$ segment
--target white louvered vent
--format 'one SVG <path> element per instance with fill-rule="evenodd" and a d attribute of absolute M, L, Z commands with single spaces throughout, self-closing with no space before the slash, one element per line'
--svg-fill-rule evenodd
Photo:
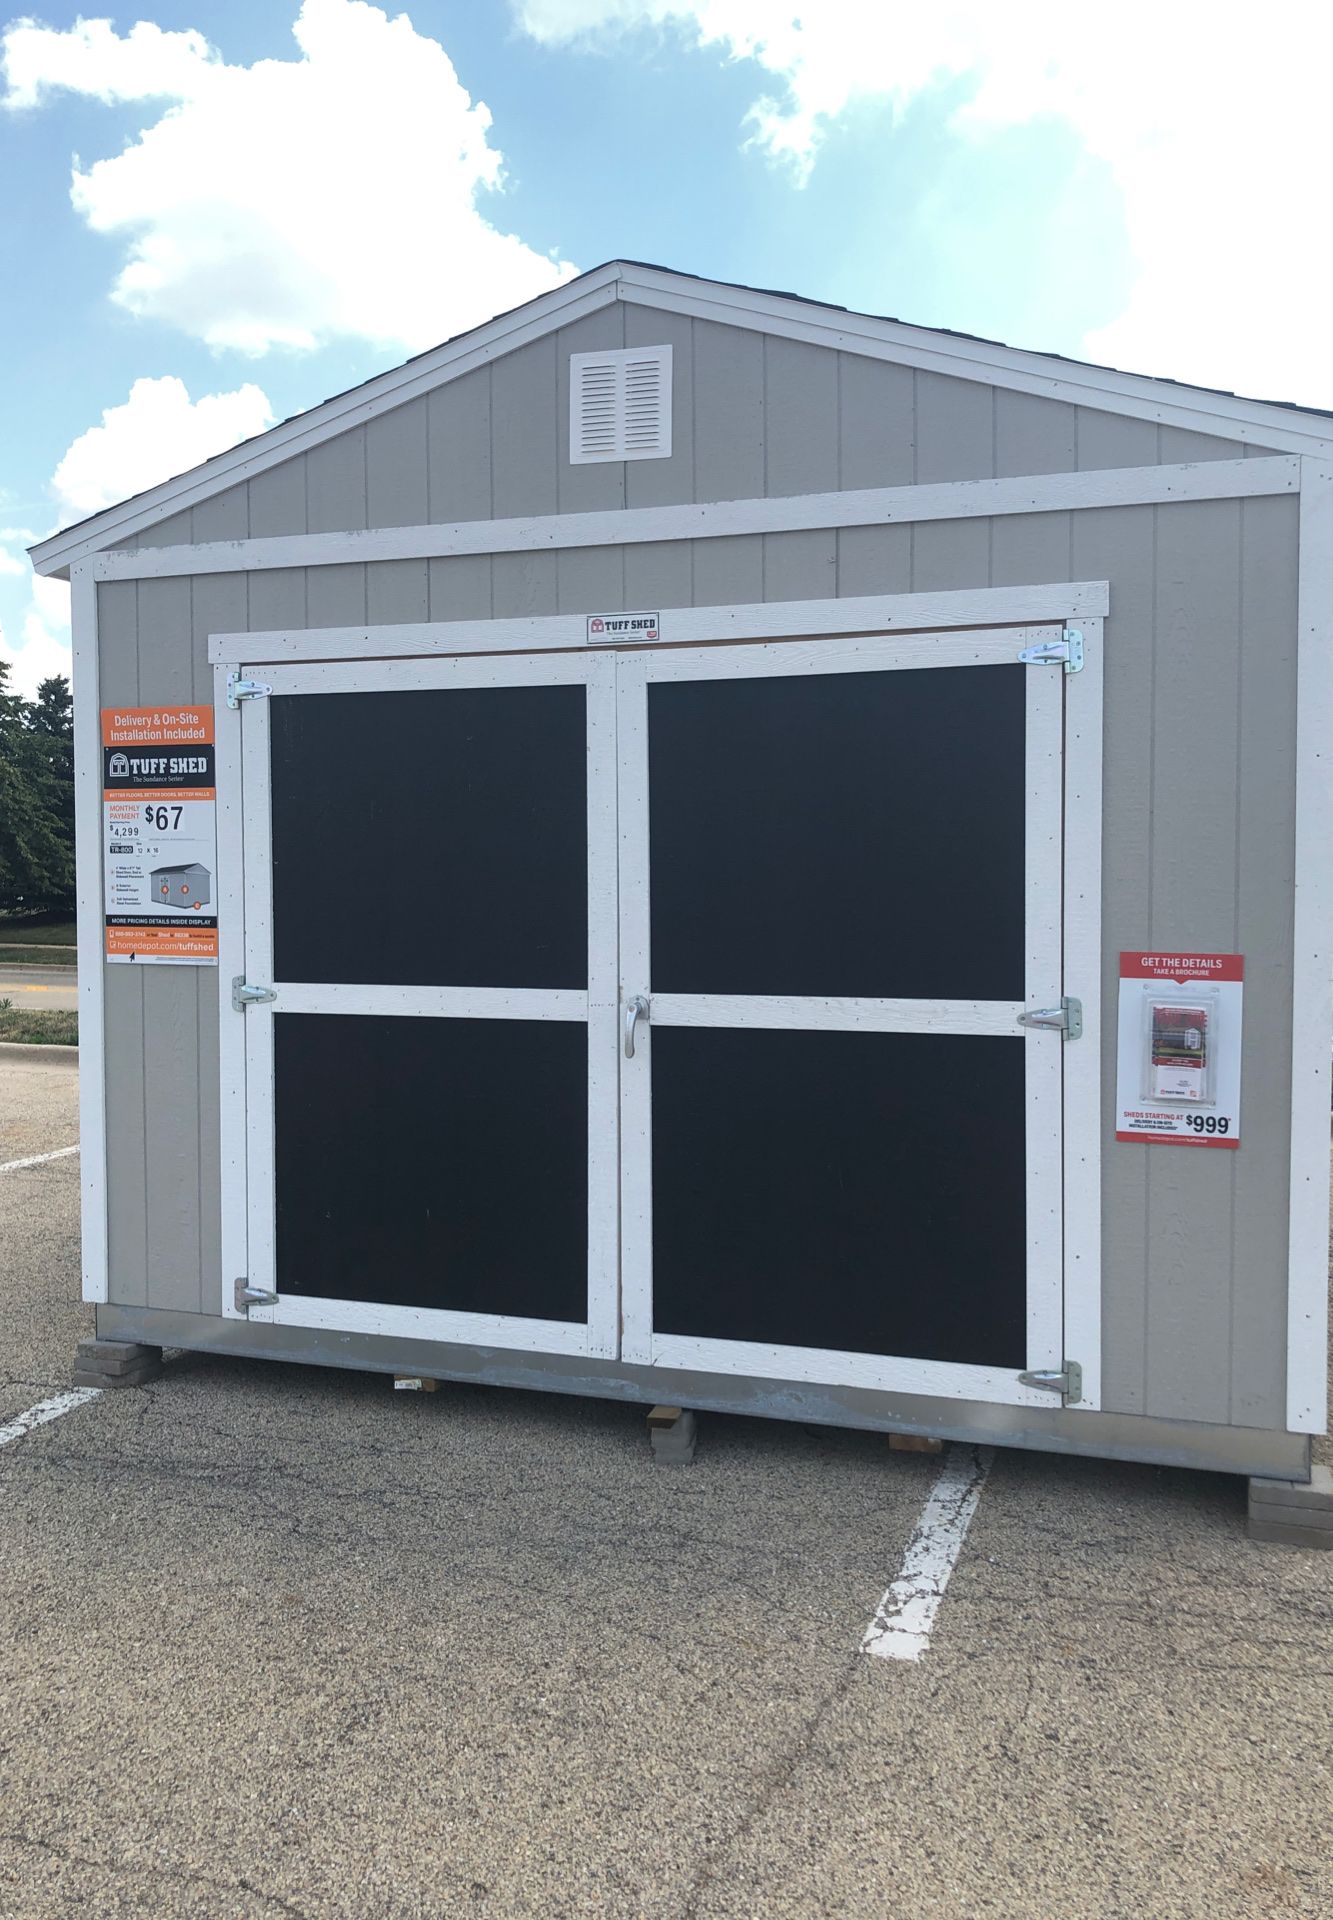
<path fill-rule="evenodd" d="M 672 347 L 664 346 L 572 354 L 570 361 L 570 460 L 572 464 L 669 457 L 671 453 L 671 411 Z"/>

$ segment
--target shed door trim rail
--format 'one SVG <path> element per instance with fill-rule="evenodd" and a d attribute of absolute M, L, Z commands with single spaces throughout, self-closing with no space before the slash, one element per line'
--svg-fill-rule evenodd
<path fill-rule="evenodd" d="M 1109 611 L 1109 583 L 1092 581 L 660 609 L 663 637 L 659 647 L 864 633 L 901 633 L 1098 618 Z M 575 614 L 448 622 L 411 622 L 212 635 L 208 653 L 213 664 L 264 666 L 288 662 L 551 651 L 588 651 L 588 613 L 614 611 L 605 607 Z"/>

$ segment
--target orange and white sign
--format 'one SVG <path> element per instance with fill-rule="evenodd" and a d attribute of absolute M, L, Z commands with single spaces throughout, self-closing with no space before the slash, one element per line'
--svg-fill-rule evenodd
<path fill-rule="evenodd" d="M 184 705 L 102 709 L 105 952 L 108 960 L 130 963 L 217 964 L 216 900 L 216 804 L 213 707 Z"/>

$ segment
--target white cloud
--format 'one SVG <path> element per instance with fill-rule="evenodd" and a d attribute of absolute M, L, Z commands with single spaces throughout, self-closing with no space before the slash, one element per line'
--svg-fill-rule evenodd
<path fill-rule="evenodd" d="M 137 379 L 124 403 L 103 410 L 101 422 L 73 440 L 57 466 L 50 485 L 61 522 L 81 518 L 182 472 L 272 424 L 272 412 L 265 393 L 252 384 L 191 400 L 186 386 L 176 377 Z M 12 664 L 10 688 L 31 697 L 42 679 L 71 672 L 69 587 L 64 582 L 32 574 L 23 549 L 40 537 L 27 527 L 0 527 L 0 585 L 5 585 L 8 617 L 0 630 L 0 656 Z M 26 579 L 27 593 L 7 588 L 10 579 Z"/>
<path fill-rule="evenodd" d="M 490 111 L 469 97 L 441 44 L 362 0 L 305 0 L 293 29 L 300 57 L 229 66 L 198 32 L 165 32 L 144 23 L 117 37 L 109 20 L 83 21 L 63 32 L 20 21 L 0 39 L 9 107 L 36 107 L 61 88 L 104 101 L 169 100 L 171 105 L 120 153 L 73 172 L 73 203 L 94 231 L 125 239 L 129 253 L 112 297 L 131 312 L 170 323 L 218 348 L 258 354 L 274 347 L 307 349 L 338 336 L 358 337 L 382 347 L 420 349 L 547 290 L 575 272 L 496 228 L 478 211 L 478 195 L 502 185 L 502 154 L 489 143 Z"/>
<path fill-rule="evenodd" d="M 135 380 L 127 402 L 104 409 L 100 425 L 89 428 L 69 446 L 54 472 L 52 484 L 63 521 L 81 518 L 155 485 L 264 430 L 274 418 L 267 397 L 257 386 L 247 383 L 235 391 L 206 395 L 193 403 L 182 380 L 169 376 Z"/>
<path fill-rule="evenodd" d="M 27 603 L 16 602 L 19 611 L 13 624 L 21 638 L 12 644 L 6 627 L 0 624 L 0 657 L 11 665 L 7 690 L 32 698 L 42 680 L 58 675 L 71 676 L 69 589 L 66 583 L 30 575 Z M 33 537 L 28 529 L 0 528 L 0 572 L 7 576 L 29 576 L 29 564 L 16 547 Z"/>
<path fill-rule="evenodd" d="M 1047 116 L 1066 121 L 1118 184 L 1138 278 L 1123 312 L 1082 343 L 1088 358 L 1260 395 L 1333 406 L 1333 358 L 1328 353 L 1326 316 L 1333 276 L 1325 246 L 1327 79 L 1333 47 L 1333 12 L 1303 4 L 1252 15 L 1191 0 L 1123 0 L 1117 9 L 1069 6 L 1066 0 L 976 0 L 925 8 L 898 0 L 824 0 L 800 9 L 790 0 L 513 0 L 526 31 L 549 44 L 605 43 L 633 30 L 667 29 L 761 70 L 763 90 L 747 117 L 748 142 L 804 182 L 832 125 L 850 107 L 882 102 L 887 117 L 943 83 L 966 90 L 952 127 L 973 141 Z"/>
<path fill-rule="evenodd" d="M 38 104 L 50 93 L 61 89 L 83 93 L 107 103 L 162 97 L 185 97 L 193 90 L 200 70 L 218 59 L 201 33 L 164 31 L 152 22 L 138 21 L 122 39 L 115 34 L 111 20 L 79 20 L 70 31 L 53 30 L 27 18 L 12 23 L 4 34 L 4 62 L 8 91 L 5 104 L 21 109 Z"/>

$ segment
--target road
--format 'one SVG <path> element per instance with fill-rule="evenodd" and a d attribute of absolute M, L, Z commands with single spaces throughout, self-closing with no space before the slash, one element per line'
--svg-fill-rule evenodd
<path fill-rule="evenodd" d="M 77 1008 L 77 979 L 74 967 L 34 967 L 0 964 L 0 999 L 11 998 L 15 1006 L 31 1010 L 65 1010 Z"/>
<path fill-rule="evenodd" d="M 869 1659 L 859 1642 L 903 1555 L 941 1464 L 868 1435 L 702 1416 L 694 1467 L 654 1466 L 639 1413 L 617 1405 L 476 1388 L 396 1395 L 382 1377 L 177 1355 L 148 1388 L 103 1394 L 0 1448 L 0 1913 L 10 1920 L 153 1916 L 153 1920 L 416 1920 L 463 1913 L 491 1920 L 821 1920 L 977 1920 L 1326 1920 L 1333 1907 L 1332 1556 L 1254 1546 L 1244 1538 L 1244 1485 L 1234 1479 L 999 1451 L 920 1664 Z M 77 1154 L 0 1174 L 0 1427 L 62 1388 L 90 1314 L 78 1303 Z M 76 1073 L 0 1060 L 0 1164 L 74 1143 Z"/>

